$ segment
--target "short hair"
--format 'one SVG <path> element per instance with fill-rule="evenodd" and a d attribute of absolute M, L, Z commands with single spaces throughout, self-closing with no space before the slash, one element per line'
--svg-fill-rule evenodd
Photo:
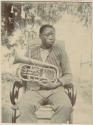
<path fill-rule="evenodd" d="M 48 24 L 44 24 L 46 25 L 42 25 L 40 28 L 39 33 L 40 35 L 44 30 L 46 28 L 51 28 L 55 30 L 55 29 L 52 25 Z"/>

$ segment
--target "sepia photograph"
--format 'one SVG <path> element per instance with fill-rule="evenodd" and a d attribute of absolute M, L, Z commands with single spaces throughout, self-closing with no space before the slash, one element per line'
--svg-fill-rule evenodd
<path fill-rule="evenodd" d="M 15 0 L 7 1 L 2 0 L 1 3 L 1 123 L 34 123 L 65 124 L 92 124 L 92 112 L 93 108 L 92 101 L 92 11 L 93 7 L 92 2 L 81 1 L 51 1 L 20 1 Z"/>

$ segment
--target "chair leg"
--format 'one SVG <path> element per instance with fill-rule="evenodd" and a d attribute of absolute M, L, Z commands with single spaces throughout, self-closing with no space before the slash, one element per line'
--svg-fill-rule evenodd
<path fill-rule="evenodd" d="M 15 109 L 13 110 L 12 111 L 12 123 L 16 123 L 16 109 Z"/>
<path fill-rule="evenodd" d="M 72 124 L 73 122 L 73 112 L 72 112 L 69 118 L 69 124 Z"/>

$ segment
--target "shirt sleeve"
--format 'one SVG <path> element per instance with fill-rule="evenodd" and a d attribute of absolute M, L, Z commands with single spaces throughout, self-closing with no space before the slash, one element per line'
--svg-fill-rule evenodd
<path fill-rule="evenodd" d="M 60 49 L 60 64 L 62 72 L 62 76 L 59 78 L 59 80 L 62 84 L 63 86 L 67 84 L 69 84 L 73 82 L 73 76 L 72 75 L 70 66 L 68 56 L 65 50 L 65 48 L 61 48 L 63 49 Z"/>

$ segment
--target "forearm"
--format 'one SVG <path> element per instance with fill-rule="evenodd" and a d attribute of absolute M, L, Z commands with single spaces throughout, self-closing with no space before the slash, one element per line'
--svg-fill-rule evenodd
<path fill-rule="evenodd" d="M 69 74 L 66 74 L 58 78 L 58 80 L 61 84 L 62 86 L 66 85 L 71 84 L 73 83 L 73 79 L 72 74 L 68 73 Z"/>
<path fill-rule="evenodd" d="M 58 78 L 57 81 L 53 82 L 48 81 L 44 82 L 42 82 L 42 81 L 37 84 L 39 84 L 41 89 L 50 90 L 55 89 L 61 86 L 62 86 L 61 82 L 58 82 Z"/>

